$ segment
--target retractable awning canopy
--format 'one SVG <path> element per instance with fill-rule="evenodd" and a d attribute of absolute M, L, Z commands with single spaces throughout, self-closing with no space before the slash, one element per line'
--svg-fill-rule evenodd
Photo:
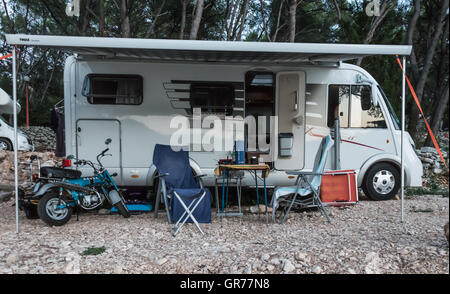
<path fill-rule="evenodd" d="M 82 37 L 36 35 L 6 34 L 6 42 L 11 45 L 38 46 L 57 49 L 79 54 L 85 57 L 96 57 L 118 59 L 130 59 L 164 61 L 218 62 L 251 64 L 270 63 L 334 63 L 375 55 L 410 55 L 413 46 L 401 45 L 331 44 L 317 43 L 286 43 L 264 42 L 219 41 L 183 40 L 151 39 L 116 38 Z"/>

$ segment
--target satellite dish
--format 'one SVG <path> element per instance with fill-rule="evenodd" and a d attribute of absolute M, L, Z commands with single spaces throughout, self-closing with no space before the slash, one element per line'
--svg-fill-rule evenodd
<path fill-rule="evenodd" d="M 9 95 L 2 89 L 0 87 L 0 113 L 11 114 L 13 114 L 13 101 Z M 17 103 L 17 112 L 19 113 L 21 109 L 21 107 L 19 103 Z"/>

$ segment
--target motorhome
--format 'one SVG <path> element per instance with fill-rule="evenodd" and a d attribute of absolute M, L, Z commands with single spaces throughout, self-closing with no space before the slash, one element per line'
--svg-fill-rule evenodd
<path fill-rule="evenodd" d="M 213 148 L 208 136 L 218 124 L 221 131 L 221 146 L 232 146 L 235 139 L 244 140 L 247 146 L 256 146 L 255 150 L 248 149 L 247 160 L 254 157 L 270 165 L 272 169 L 267 179 L 268 186 L 293 185 L 295 179 L 287 175 L 285 171 L 300 170 L 311 171 L 321 138 L 334 130 L 338 120 L 340 136 L 339 153 L 329 154 L 326 169 L 333 169 L 339 160 L 341 170 L 353 169 L 358 171 L 358 184 L 370 198 L 380 200 L 393 198 L 400 186 L 400 124 L 389 102 L 381 87 L 373 77 L 361 67 L 345 62 L 360 57 L 375 55 L 410 55 L 411 46 L 326 44 L 302 44 L 207 41 L 159 40 L 18 35 L 5 35 L 9 44 L 57 48 L 73 53 L 66 58 L 64 74 L 65 136 L 66 154 L 80 158 L 93 160 L 104 147 L 105 138 L 111 138 L 110 151 L 112 155 L 104 160 L 104 164 L 112 173 L 117 172 L 116 182 L 123 186 L 154 187 L 156 173 L 152 158 L 155 144 L 173 144 L 174 134 L 180 134 L 180 117 L 185 117 L 187 121 L 191 164 L 196 174 L 206 174 L 205 185 L 215 185 L 215 170 L 219 160 L 230 156 L 230 150 Z M 422 165 L 416 154 L 413 140 L 407 135 L 404 157 L 405 173 L 405 186 L 422 186 Z M 236 128 L 227 128 L 225 123 L 246 120 L 247 116 L 256 118 L 255 130 L 237 134 Z M 243 180 L 244 186 L 254 185 L 254 179 L 249 176 Z M 201 112 L 200 123 L 196 122 L 196 115 Z M 264 150 L 258 145 L 266 145 Z"/>
<path fill-rule="evenodd" d="M 5 150 L 10 151 L 14 150 L 14 128 L 7 123 L 2 117 L 1 114 L 13 114 L 13 102 L 9 95 L 2 89 L 0 87 L 0 150 Z M 32 142 L 28 136 L 24 133 L 18 129 L 18 137 L 17 135 L 18 143 L 18 151 L 34 151 L 34 146 Z M 16 105 L 19 112 L 21 108 L 19 104 Z"/>

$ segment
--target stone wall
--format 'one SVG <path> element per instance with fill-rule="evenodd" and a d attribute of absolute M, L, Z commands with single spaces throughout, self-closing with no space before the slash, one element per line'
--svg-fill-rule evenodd
<path fill-rule="evenodd" d="M 55 133 L 52 129 L 48 127 L 36 126 L 31 126 L 29 127 L 21 127 L 20 129 L 26 134 L 27 134 L 32 141 L 35 147 L 35 151 L 41 152 L 50 151 L 54 151 L 56 147 L 56 137 Z"/>
<path fill-rule="evenodd" d="M 439 155 L 437 150 L 433 147 L 423 147 L 417 150 L 419 158 L 422 162 L 424 170 L 424 187 L 432 188 L 431 186 L 439 185 L 441 189 L 448 190 L 448 169 L 446 169 Z M 435 135 L 438 142 L 444 159 L 448 166 L 449 131 L 442 131 Z M 427 134 L 425 130 L 421 136 L 419 144 L 425 140 Z"/>
<path fill-rule="evenodd" d="M 30 181 L 30 156 L 35 155 L 40 157 L 41 166 L 55 166 L 58 161 L 53 152 L 46 151 L 48 152 L 18 152 L 18 164 L 19 184 L 21 185 L 25 184 Z M 9 191 L 14 189 L 14 152 L 0 150 L 0 190 L 5 190 Z M 34 165 L 34 173 L 37 173 L 37 163 L 35 160 Z"/>

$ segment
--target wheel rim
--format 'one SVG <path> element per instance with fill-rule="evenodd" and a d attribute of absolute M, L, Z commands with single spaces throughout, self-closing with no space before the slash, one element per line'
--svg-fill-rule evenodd
<path fill-rule="evenodd" d="M 64 219 L 67 215 L 68 213 L 68 209 L 67 207 L 62 209 L 57 207 L 61 205 L 66 205 L 66 202 L 57 198 L 52 198 L 47 202 L 46 207 L 46 211 L 49 217 L 50 217 L 55 220 L 60 220 Z"/>
<path fill-rule="evenodd" d="M 2 141 L 0 141 L 0 150 L 8 150 L 8 146 L 6 142 Z"/>
<path fill-rule="evenodd" d="M 373 178 L 373 186 L 376 192 L 377 192 L 384 195 L 389 193 L 394 189 L 395 183 L 395 178 L 394 176 L 390 171 L 386 170 L 382 170 L 377 172 Z"/>

